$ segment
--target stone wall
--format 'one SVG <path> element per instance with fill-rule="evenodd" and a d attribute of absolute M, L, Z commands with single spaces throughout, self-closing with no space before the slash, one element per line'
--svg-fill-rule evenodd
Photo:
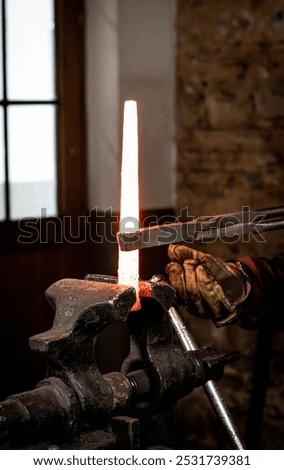
<path fill-rule="evenodd" d="M 178 211 L 188 207 L 188 212 L 194 216 L 239 211 L 243 206 L 255 208 L 283 205 L 284 187 L 283 170 L 284 148 L 284 1 L 262 0 L 177 0 L 177 191 Z M 262 333 L 261 339 L 256 332 L 242 330 L 236 326 L 218 330 L 208 322 L 192 319 L 190 325 L 200 344 L 211 344 L 221 351 L 237 349 L 243 354 L 240 362 L 229 367 L 220 385 L 244 436 L 248 430 L 248 415 L 251 409 L 250 401 L 257 339 L 263 342 L 264 357 L 262 361 L 268 360 L 270 337 Z M 264 449 L 284 449 L 284 405 L 282 400 L 284 389 L 284 332 L 276 332 L 272 342 L 272 358 L 268 363 L 268 386 L 263 414 L 263 423 L 259 446 Z M 218 428 L 210 409 L 205 406 L 206 400 L 198 392 L 196 396 L 192 395 L 180 404 L 182 418 L 180 428 L 181 434 L 186 435 L 186 444 L 202 448 L 227 445 L 220 437 Z M 284 248 L 282 231 L 265 234 L 265 241 L 253 238 L 235 243 L 225 243 L 221 241 L 196 247 L 224 258 L 254 253 L 260 255 L 272 256 Z M 261 421 L 255 422 L 255 429 L 249 425 L 249 432 L 258 433 Z M 267 380 L 263 366 L 263 384 Z M 256 395 L 254 402 L 261 399 Z"/>

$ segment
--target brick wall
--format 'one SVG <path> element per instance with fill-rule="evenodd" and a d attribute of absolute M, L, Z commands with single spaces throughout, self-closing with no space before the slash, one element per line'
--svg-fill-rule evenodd
<path fill-rule="evenodd" d="M 262 0 L 177 0 L 177 17 L 177 197 L 178 211 L 186 207 L 193 216 L 238 211 L 245 206 L 257 208 L 281 205 L 284 200 L 284 24 L 284 1 Z M 219 331 L 208 322 L 191 319 L 191 326 L 200 343 L 213 344 L 220 350 L 240 349 L 243 359 L 235 366 L 229 368 L 220 386 L 244 435 L 246 430 L 255 356 L 257 333 L 244 331 L 235 326 Z M 284 406 L 279 398 L 284 389 L 284 335 L 280 331 L 274 337 L 268 389 L 264 411 L 264 421 L 260 444 L 260 448 L 284 448 Z M 206 448 L 226 445 L 221 439 L 213 416 L 203 403 L 204 397 L 192 396 L 181 404 L 182 416 L 188 409 L 188 420 L 182 420 L 181 432 L 187 432 L 187 443 Z M 220 242 L 196 247 L 224 258 L 252 253 L 270 256 L 284 249 L 283 232 L 265 234 L 265 243 L 253 238 L 248 242 L 228 243 Z M 268 347 L 269 338 L 264 336 L 264 348 Z"/>

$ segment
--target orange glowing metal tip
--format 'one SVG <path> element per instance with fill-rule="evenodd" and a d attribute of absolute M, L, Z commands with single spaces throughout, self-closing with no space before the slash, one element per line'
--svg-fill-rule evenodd
<path fill-rule="evenodd" d="M 121 179 L 120 223 L 120 232 L 135 232 L 139 227 L 139 182 L 138 141 L 138 126 L 137 103 L 131 100 L 124 103 L 123 137 L 122 150 Z M 137 310 L 141 309 L 139 295 L 139 249 L 129 252 L 123 251 L 119 249 L 118 270 L 118 283 L 134 287 L 136 291 L 137 298 L 136 302 L 131 310 Z"/>

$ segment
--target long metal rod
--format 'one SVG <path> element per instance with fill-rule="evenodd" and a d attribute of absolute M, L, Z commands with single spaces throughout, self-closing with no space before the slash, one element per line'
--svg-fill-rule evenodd
<path fill-rule="evenodd" d="M 199 241 L 205 242 L 220 239 L 224 239 L 251 234 L 260 234 L 261 232 L 284 229 L 284 206 L 254 210 L 244 210 L 239 212 L 210 216 L 203 216 L 183 222 L 177 222 L 168 224 L 144 227 L 135 232 L 117 232 L 117 238 L 121 251 L 130 251 L 136 249 L 148 248 L 156 246 L 168 245 L 171 243 L 183 242 L 187 241 L 191 243 Z"/>
<path fill-rule="evenodd" d="M 210 380 L 205 383 L 203 387 L 210 403 L 222 425 L 230 441 L 233 448 L 238 450 L 245 449 L 244 443 L 242 441 L 238 429 L 233 420 L 229 410 L 214 380 Z M 173 326 L 180 340 L 182 345 L 186 351 L 193 351 L 199 349 L 197 344 L 194 338 L 188 331 L 176 307 L 171 306 L 168 312 Z"/>

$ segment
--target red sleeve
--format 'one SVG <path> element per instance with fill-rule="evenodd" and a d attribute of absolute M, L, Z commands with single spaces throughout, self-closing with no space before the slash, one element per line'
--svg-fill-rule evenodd
<path fill-rule="evenodd" d="M 250 278 L 251 284 L 251 291 L 246 301 L 241 305 L 239 321 L 240 326 L 244 328 L 251 329 L 258 328 L 262 322 L 267 320 L 273 322 L 277 328 L 284 321 L 281 317 L 281 306 L 284 300 L 284 253 L 281 253 L 270 260 L 264 257 L 248 256 L 242 257 L 238 260 L 242 265 L 244 270 Z"/>

